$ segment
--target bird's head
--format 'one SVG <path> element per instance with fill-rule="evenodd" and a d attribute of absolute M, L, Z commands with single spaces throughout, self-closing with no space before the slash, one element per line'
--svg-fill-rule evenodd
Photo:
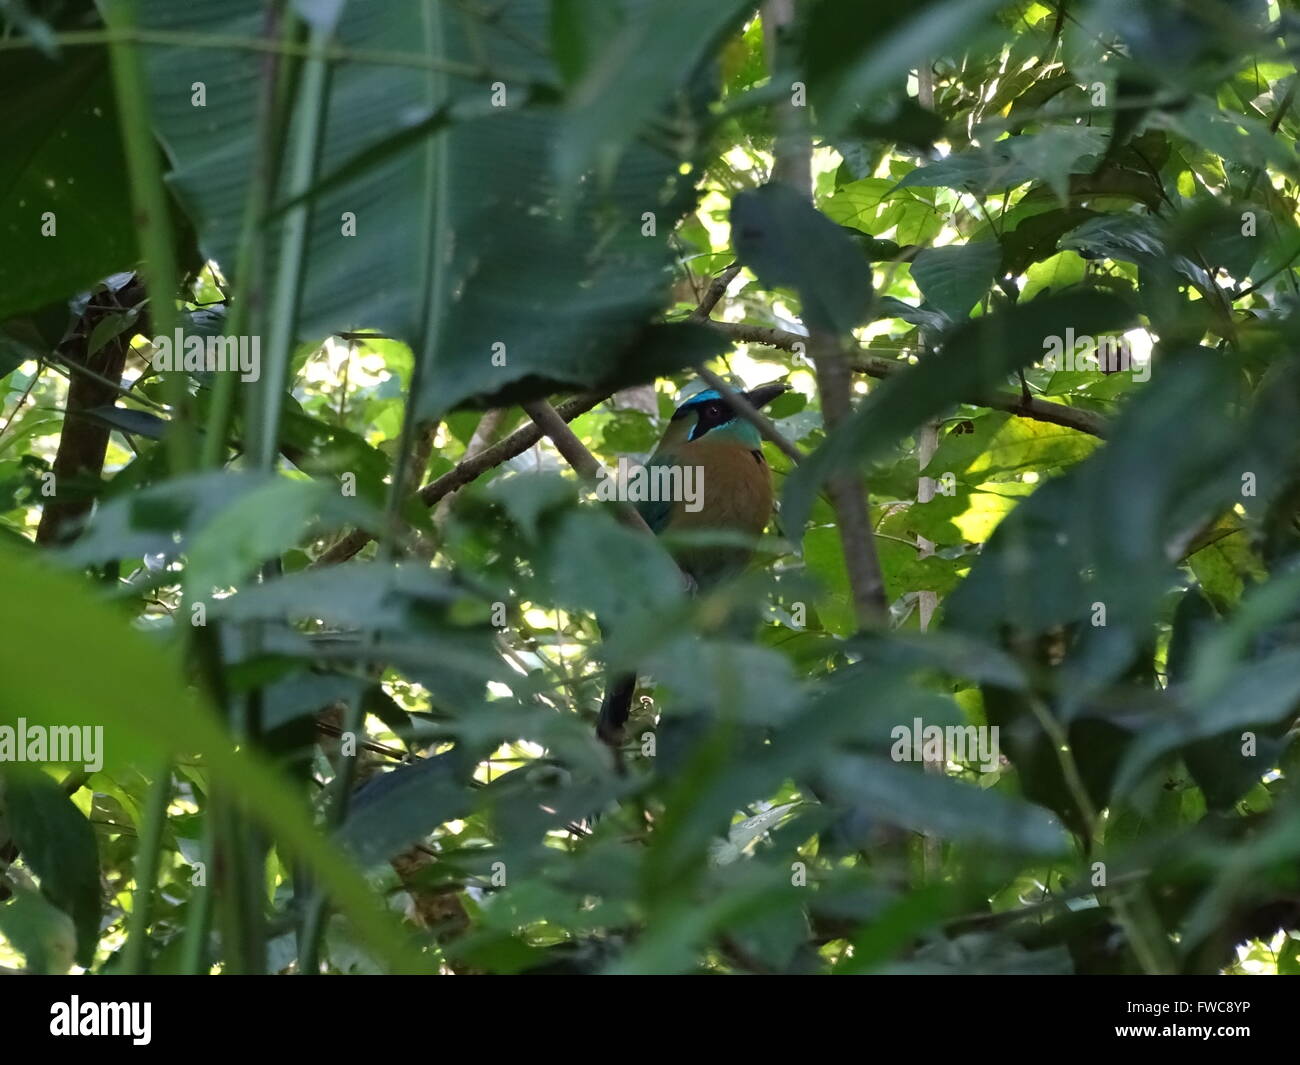
<path fill-rule="evenodd" d="M 692 442 L 709 435 L 716 439 L 727 439 L 751 449 L 761 447 L 761 438 L 755 426 L 740 415 L 727 398 L 714 389 L 707 388 L 690 396 L 675 411 L 663 442 L 664 445 Z M 778 381 L 759 386 L 751 390 L 738 393 L 752 406 L 758 410 L 788 389 L 786 382 Z"/>

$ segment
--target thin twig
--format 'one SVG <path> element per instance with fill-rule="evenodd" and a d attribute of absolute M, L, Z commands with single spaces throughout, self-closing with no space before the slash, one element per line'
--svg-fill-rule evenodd
<path fill-rule="evenodd" d="M 122 397 L 162 413 L 168 413 L 168 407 L 121 385 L 75 361 L 59 350 L 48 352 L 47 357 L 56 365 L 52 367 L 57 372 L 67 371 L 67 376 L 78 375 L 93 381 Z"/>
<path fill-rule="evenodd" d="M 1028 700 L 1031 711 L 1052 745 L 1065 785 L 1073 800 L 1086 833 L 1084 852 L 1090 854 L 1095 843 L 1100 822 L 1098 812 L 1085 785 L 1066 730 L 1046 705 L 1037 696 Z M 1121 893 L 1116 892 L 1112 900 L 1112 906 L 1139 963 L 1147 975 L 1157 975 L 1172 972 L 1167 956 L 1168 946 L 1161 929 L 1149 927 L 1144 915 L 1135 914 Z M 1137 889 L 1140 900 L 1142 888 L 1139 883 Z"/>
<path fill-rule="evenodd" d="M 691 314 L 690 319 L 696 321 L 706 321 L 717 304 L 725 294 L 728 287 L 742 269 L 741 263 L 734 263 L 727 267 L 713 279 L 695 311 Z"/>
<path fill-rule="evenodd" d="M 0 428 L 0 437 L 2 437 L 23 407 L 40 377 L 44 365 L 38 365 L 37 370 L 32 375 L 21 397 Z"/>
<path fill-rule="evenodd" d="M 548 438 L 574 470 L 587 482 L 595 484 L 611 476 L 572 431 L 563 417 L 545 400 L 537 400 L 523 404 L 523 409 Z M 653 536 L 653 532 L 635 508 L 622 502 L 616 504 L 616 512 L 619 520 L 630 528 Z"/>
<path fill-rule="evenodd" d="M 468 484 L 484 473 L 521 454 L 539 442 L 544 434 L 536 424 L 530 423 L 521 427 L 499 442 L 464 460 L 451 470 L 419 490 L 418 497 L 425 506 L 433 507 L 444 497 Z M 365 530 L 356 530 L 322 554 L 313 564 L 313 568 L 340 563 L 352 558 L 375 538 Z M 567 422 L 590 410 L 608 398 L 608 394 L 588 392 L 576 396 L 555 407 L 557 415 Z"/>
<path fill-rule="evenodd" d="M 1292 78 L 1269 124 L 1270 133 L 1274 134 L 1278 132 L 1282 121 L 1294 102 L 1298 83 L 1296 78 Z M 1248 201 L 1264 169 L 1261 165 L 1255 167 L 1250 174 L 1244 188 L 1241 199 Z"/>
<path fill-rule="evenodd" d="M 1026 400 L 1018 394 L 997 392 L 971 396 L 964 401 L 972 405 L 1001 410 L 1032 420 L 1060 425 L 1101 438 L 1108 436 L 1110 428 L 1108 420 L 1094 412 L 1034 398 Z M 808 345 L 809 337 L 773 327 L 711 321 L 709 326 L 737 341 L 762 344 L 784 350 L 795 350 L 795 344 Z M 912 367 L 900 361 L 867 354 L 866 349 L 858 348 L 856 353 L 850 352 L 850 360 L 854 371 L 878 379 L 884 379 L 907 371 Z"/>

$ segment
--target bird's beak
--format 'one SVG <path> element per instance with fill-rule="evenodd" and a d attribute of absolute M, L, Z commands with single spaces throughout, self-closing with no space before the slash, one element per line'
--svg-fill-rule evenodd
<path fill-rule="evenodd" d="M 778 381 L 759 386 L 742 394 L 752 407 L 758 410 L 789 389 L 789 385 L 783 381 Z"/>

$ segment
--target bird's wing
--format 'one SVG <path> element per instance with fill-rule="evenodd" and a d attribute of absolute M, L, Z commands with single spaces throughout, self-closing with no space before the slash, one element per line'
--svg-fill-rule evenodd
<path fill-rule="evenodd" d="M 651 530 L 657 535 L 664 531 L 671 520 L 675 504 L 673 500 L 648 500 L 636 502 L 634 506 Z M 652 456 L 645 467 L 650 471 L 664 467 L 669 467 L 679 464 L 674 456 L 670 454 Z"/>

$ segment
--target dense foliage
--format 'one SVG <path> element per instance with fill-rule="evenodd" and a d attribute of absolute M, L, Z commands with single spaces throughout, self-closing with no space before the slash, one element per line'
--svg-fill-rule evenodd
<path fill-rule="evenodd" d="M 41 971 L 162 972 L 1300 972 L 1300 522 L 1300 305 L 1296 86 L 1300 15 L 1268 0 L 916 0 L 708 0 L 0 0 L 0 726 L 102 726 L 102 765 L 9 753 L 0 769 L 0 965 Z M 781 504 L 751 570 L 733 585 L 689 596 L 667 551 L 587 490 L 533 424 L 550 400 L 596 460 L 645 459 L 702 366 L 748 387 L 784 377 L 793 387 L 768 409 L 785 445 L 765 443 Z M 251 378 L 156 357 L 175 332 L 256 340 Z M 607 668 L 639 668 L 643 684 L 623 750 L 603 747 L 592 728 Z M 899 746 L 915 721 L 999 739 L 992 759 Z"/>

